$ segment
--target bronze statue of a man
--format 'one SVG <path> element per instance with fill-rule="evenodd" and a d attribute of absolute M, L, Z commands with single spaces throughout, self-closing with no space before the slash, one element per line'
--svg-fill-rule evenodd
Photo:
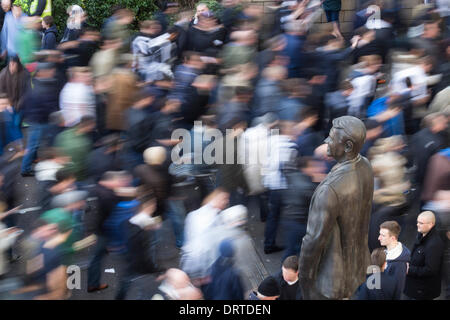
<path fill-rule="evenodd" d="M 328 155 L 334 158 L 338 162 L 327 176 L 316 189 L 311 201 L 306 234 L 303 240 L 299 261 L 300 283 L 304 299 L 342 299 L 351 297 L 359 285 L 365 281 L 366 271 L 370 263 L 370 255 L 368 247 L 368 232 L 374 185 L 374 178 L 371 166 L 368 160 L 359 154 L 366 138 L 366 130 L 362 121 L 352 116 L 344 116 L 335 119 L 328 137 L 325 141 L 328 145 Z"/>

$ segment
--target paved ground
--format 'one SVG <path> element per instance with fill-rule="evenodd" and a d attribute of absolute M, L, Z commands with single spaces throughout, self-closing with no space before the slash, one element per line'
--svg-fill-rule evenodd
<path fill-rule="evenodd" d="M 109 288 L 100 292 L 92 293 L 87 293 L 86 289 L 87 285 L 87 268 L 90 256 L 94 247 L 90 247 L 78 252 L 75 257 L 76 264 L 81 268 L 82 273 L 81 290 L 72 290 L 71 299 L 78 300 L 98 300 L 113 299 L 117 289 L 118 283 L 118 278 L 124 267 L 124 262 L 113 254 L 108 255 L 104 261 L 102 269 L 103 270 L 102 281 L 109 284 Z M 266 274 L 274 274 L 280 270 L 282 252 L 266 255 L 263 251 L 264 229 L 264 223 L 259 220 L 259 210 L 256 204 L 250 202 L 249 207 L 249 216 L 248 231 L 254 240 L 256 249 L 260 258 L 261 268 L 262 272 Z M 178 267 L 180 251 L 175 246 L 174 236 L 169 222 L 165 221 L 163 225 L 162 240 L 158 254 L 163 268 Z M 148 275 L 134 280 L 126 299 L 150 299 L 158 284 L 154 276 Z M 25 178 L 19 177 L 15 187 L 19 201 L 27 208 L 36 206 L 37 186 L 34 178 Z M 416 229 L 415 222 L 419 208 L 417 202 L 403 217 L 406 226 L 402 232 L 400 240 L 411 249 L 416 233 Z M 37 218 L 38 213 L 32 210 L 28 213 L 17 215 L 17 225 L 26 231 L 21 237 L 22 238 L 28 234 L 33 221 Z M 282 235 L 282 231 L 278 231 L 278 244 L 283 244 Z M 14 267 L 10 274 L 14 275 Z"/>
<path fill-rule="evenodd" d="M 100 292 L 87 293 L 87 267 L 94 248 L 95 247 L 91 246 L 75 254 L 76 265 L 80 266 L 82 275 L 80 290 L 72 290 L 72 295 L 71 299 L 77 300 L 81 299 L 98 300 L 113 299 L 118 287 L 118 278 L 124 268 L 124 262 L 116 254 L 110 254 L 104 259 L 102 269 L 103 273 L 102 278 L 102 283 L 108 283 L 110 287 Z M 274 253 L 266 256 L 263 251 L 264 229 L 265 224 L 259 220 L 259 208 L 250 202 L 249 209 L 249 221 L 247 229 L 254 240 L 256 249 L 260 259 L 260 264 L 261 274 L 272 274 L 280 271 L 282 252 Z M 161 262 L 162 268 L 179 267 L 180 250 L 175 247 L 175 240 L 170 222 L 166 220 L 163 224 L 162 237 L 158 253 L 158 257 Z M 34 178 L 25 178 L 19 177 L 15 185 L 18 202 L 22 204 L 24 208 L 32 208 L 40 205 L 36 202 L 38 190 L 38 186 Z M 149 275 L 139 278 L 134 281 L 126 299 L 148 299 L 158 284 L 155 280 L 155 276 Z M 38 211 L 30 211 L 23 214 L 16 214 L 17 225 L 25 230 L 24 234 L 19 238 L 19 241 L 29 234 L 33 221 L 38 218 Z M 13 267 L 10 276 L 16 275 Z M 282 243 L 281 234 L 279 234 L 279 243 Z"/>

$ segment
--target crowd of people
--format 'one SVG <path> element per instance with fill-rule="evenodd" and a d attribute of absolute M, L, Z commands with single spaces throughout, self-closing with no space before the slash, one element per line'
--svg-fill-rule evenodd
<path fill-rule="evenodd" d="M 69 6 L 66 30 L 57 30 L 53 16 L 63 12 L 33 11 L 20 0 L 2 0 L 0 13 L 2 70 L 0 77 L 0 278 L 7 279 L 13 263 L 21 285 L 8 293 L 7 299 L 68 299 L 72 293 L 66 285 L 68 267 L 77 264 L 76 253 L 89 247 L 91 254 L 87 275 L 87 292 L 102 291 L 109 286 L 101 280 L 101 266 L 107 254 L 114 254 L 126 267 L 119 284 L 115 299 L 125 299 L 137 276 L 149 274 L 158 276 L 158 291 L 152 299 L 261 300 L 302 300 L 298 261 L 307 226 L 310 201 L 316 188 L 336 163 L 328 154 L 326 140 L 334 119 L 348 114 L 364 121 L 367 136 L 361 154 L 370 160 L 376 180 L 367 244 L 373 256 L 366 280 L 350 298 L 368 300 L 430 299 L 450 297 L 450 147 L 449 142 L 450 92 L 450 7 L 448 1 L 428 1 L 413 8 L 410 21 L 404 18 L 401 0 L 358 0 L 351 33 L 340 29 L 341 0 L 308 0 L 278 1 L 271 14 L 265 14 L 261 6 L 236 0 L 223 0 L 218 11 L 199 1 L 194 11 L 182 9 L 176 4 L 160 1 L 152 19 L 138 22 L 139 32 L 132 31 L 134 12 L 116 5 L 100 30 L 91 26 L 89 14 L 78 5 Z M 250 202 L 259 210 L 259 223 L 264 224 L 264 255 L 283 251 L 279 273 L 260 279 L 258 246 L 248 231 Z M 17 224 L 17 212 L 23 209 L 14 186 L 19 179 L 36 185 L 38 216 L 24 234 Z M 167 236 L 161 225 L 170 221 L 181 263 L 166 270 L 159 260 L 160 240 Z M 416 239 L 407 240 L 404 231 L 411 227 L 410 215 Z M 329 23 L 319 23 L 323 13 Z"/>

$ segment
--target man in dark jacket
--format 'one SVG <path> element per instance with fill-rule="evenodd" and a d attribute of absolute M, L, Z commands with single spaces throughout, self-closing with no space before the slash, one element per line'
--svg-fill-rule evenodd
<path fill-rule="evenodd" d="M 130 271 L 136 274 L 142 274 L 153 273 L 158 270 L 156 258 L 156 250 L 154 238 L 156 236 L 154 231 L 158 226 L 161 220 L 158 218 L 152 217 L 156 209 L 156 202 L 154 197 L 142 203 L 139 212 L 126 222 L 127 238 L 127 246 L 128 250 Z"/>
<path fill-rule="evenodd" d="M 32 170 L 32 163 L 36 157 L 37 151 L 46 132 L 50 114 L 58 110 L 59 100 L 57 87 L 58 83 L 54 77 L 56 70 L 54 64 L 48 63 L 38 63 L 37 72 L 33 82 L 33 89 L 29 91 L 24 103 L 24 119 L 30 126 L 28 130 L 27 148 L 26 153 L 23 159 L 21 172 L 22 176 L 28 176 L 33 175 Z"/>
<path fill-rule="evenodd" d="M 445 135 L 448 123 L 446 115 L 442 113 L 434 113 L 426 116 L 423 120 L 425 127 L 411 138 L 410 146 L 416 168 L 416 172 L 414 178 L 415 183 L 419 186 L 422 186 L 424 180 L 429 159 L 437 152 L 444 148 L 445 144 Z"/>
<path fill-rule="evenodd" d="M 44 34 L 42 40 L 42 50 L 55 50 L 56 48 L 57 33 L 58 31 L 56 27 L 56 25 L 54 25 L 54 20 L 52 16 L 47 16 L 43 18 L 42 22 L 42 26 L 44 30 Z"/>
<path fill-rule="evenodd" d="M 168 168 L 165 163 L 167 155 L 166 149 L 162 147 L 152 147 L 145 150 L 143 158 L 144 157 L 145 164 L 137 166 L 134 171 L 135 176 L 140 179 L 140 181 L 146 191 L 152 193 L 156 198 L 156 210 L 153 216 L 162 216 L 165 211 L 165 203 L 170 193 L 171 178 L 168 172 Z"/>
<path fill-rule="evenodd" d="M 293 255 L 286 258 L 283 262 L 282 266 L 282 270 L 274 277 L 277 281 L 279 285 L 280 289 L 280 295 L 278 300 L 302 300 L 301 291 L 299 286 L 298 277 L 299 272 L 298 267 L 298 256 Z"/>
<path fill-rule="evenodd" d="M 96 185 L 92 191 L 92 196 L 97 197 L 97 213 L 94 220 L 92 223 L 92 231 L 96 234 L 97 240 L 93 255 L 88 268 L 88 292 L 92 292 L 105 289 L 109 286 L 106 284 L 100 284 L 101 274 L 101 260 L 107 252 L 106 248 L 107 240 L 103 227 L 104 223 L 121 199 L 113 190 L 117 188 L 127 186 L 130 181 L 130 176 L 122 172 L 106 172 Z"/>
<path fill-rule="evenodd" d="M 385 221 L 380 226 L 380 233 L 379 240 L 381 245 L 386 247 L 386 262 L 387 264 L 385 272 L 395 280 L 396 286 L 395 299 L 400 300 L 402 292 L 403 292 L 406 275 L 407 264 L 410 259 L 410 252 L 408 248 L 398 241 L 401 230 L 400 225 L 395 221 Z"/>
<path fill-rule="evenodd" d="M 303 240 L 300 258 L 300 283 L 304 299 L 338 299 L 349 298 L 364 280 L 367 268 L 370 263 L 370 256 L 368 246 L 368 230 L 373 194 L 374 178 L 371 166 L 368 160 L 358 154 L 364 143 L 366 132 L 365 127 L 361 120 L 350 116 L 344 116 L 334 120 L 329 136 L 325 141 L 328 145 L 328 156 L 332 157 L 338 162 L 327 176 L 316 189 L 311 201 L 306 234 Z"/>
<path fill-rule="evenodd" d="M 441 293 L 441 270 L 444 246 L 441 238 L 435 228 L 435 217 L 432 211 L 424 211 L 417 218 L 418 235 L 412 250 L 410 262 L 407 266 L 407 273 L 404 292 L 406 300 L 430 300 L 438 297 Z"/>
<path fill-rule="evenodd" d="M 213 263 L 211 270 L 211 282 L 207 287 L 204 294 L 205 300 L 244 300 L 244 289 L 242 280 L 238 270 L 233 265 L 234 248 L 231 240 L 225 239 L 227 240 L 222 241 L 219 247 L 220 255 L 218 259 Z"/>
<path fill-rule="evenodd" d="M 87 158 L 87 163 L 89 179 L 96 183 L 102 176 L 105 172 L 110 171 L 118 171 L 123 169 L 123 162 L 120 156 L 120 151 L 122 147 L 122 142 L 119 135 L 115 134 L 110 135 L 105 137 L 101 140 L 101 146 L 98 148 L 90 152 Z"/>
<path fill-rule="evenodd" d="M 288 257 L 294 255 L 299 255 L 301 248 L 302 240 L 306 233 L 308 217 L 309 207 L 312 196 L 317 185 L 311 181 L 314 171 L 317 166 L 313 163 L 315 159 L 304 157 L 297 160 L 297 168 L 285 172 L 288 183 L 288 189 L 282 190 L 281 211 L 281 222 L 286 238 L 285 242 L 286 248 L 282 258 L 283 261 Z"/>

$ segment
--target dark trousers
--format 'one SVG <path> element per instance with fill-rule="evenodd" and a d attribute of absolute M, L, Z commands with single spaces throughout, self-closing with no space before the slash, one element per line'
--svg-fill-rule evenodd
<path fill-rule="evenodd" d="M 106 236 L 101 235 L 97 235 L 97 239 L 94 250 L 94 253 L 88 267 L 88 288 L 95 287 L 99 287 L 100 285 L 101 274 L 102 274 L 101 270 L 102 264 L 101 266 L 102 259 L 107 253 L 107 240 Z"/>
<path fill-rule="evenodd" d="M 132 271 L 131 262 L 131 256 L 127 253 L 118 253 L 114 254 L 114 258 L 117 262 L 115 264 L 118 270 L 117 271 L 119 283 L 119 288 L 114 299 L 119 300 L 125 300 L 127 294 L 133 282 L 133 279 L 138 275 Z"/>
<path fill-rule="evenodd" d="M 282 261 L 288 257 L 294 255 L 299 256 L 301 250 L 302 240 L 306 233 L 307 225 L 292 219 L 282 219 L 281 224 L 283 229 L 283 233 L 285 236 L 285 244 L 286 248 L 282 257 Z"/>
<path fill-rule="evenodd" d="M 281 196 L 282 190 L 269 190 L 269 209 L 266 221 L 265 232 L 264 249 L 268 249 L 275 246 L 277 232 L 279 221 L 281 206 Z"/>
<path fill-rule="evenodd" d="M 260 216 L 260 220 L 264 222 L 267 220 L 268 212 L 269 212 L 268 203 L 268 193 L 267 191 L 258 195 L 257 195 L 259 203 Z"/>

